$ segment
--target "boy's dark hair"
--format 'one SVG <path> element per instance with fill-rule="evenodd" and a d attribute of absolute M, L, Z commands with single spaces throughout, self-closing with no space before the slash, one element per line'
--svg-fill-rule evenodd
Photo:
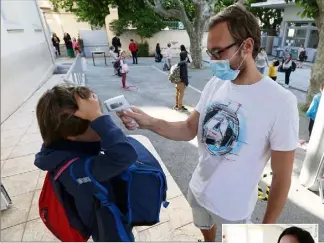
<path fill-rule="evenodd" d="M 89 128 L 89 121 L 73 116 L 74 112 L 78 110 L 78 106 L 75 97 L 77 95 L 84 99 L 89 98 L 92 92 L 89 88 L 81 86 L 76 86 L 69 84 L 55 85 L 52 89 L 46 91 L 41 97 L 38 102 L 36 110 L 36 114 L 41 135 L 45 146 L 48 146 L 57 141 L 65 139 L 70 136 L 75 136 L 83 134 Z"/>
<path fill-rule="evenodd" d="M 286 235 L 290 235 L 295 237 L 298 241 L 300 243 L 315 243 L 314 239 L 313 238 L 309 232 L 305 230 L 298 227 L 291 227 L 286 229 L 285 229 L 279 237 L 278 242 L 279 243 L 282 237 Z"/>
<path fill-rule="evenodd" d="M 273 63 L 274 66 L 276 67 L 280 65 L 280 64 L 279 60 L 274 60 Z"/>
<path fill-rule="evenodd" d="M 130 39 L 131 42 L 133 42 L 133 39 Z"/>
<path fill-rule="evenodd" d="M 254 42 L 254 46 L 252 55 L 254 59 L 258 55 L 261 42 L 261 32 L 260 27 L 256 18 L 252 13 L 246 10 L 242 4 L 237 3 L 228 7 L 219 13 L 215 16 L 211 18 L 209 25 L 209 31 L 219 23 L 226 22 L 228 26 L 229 31 L 234 39 L 237 43 L 241 43 L 248 38 L 252 38 Z"/>
<path fill-rule="evenodd" d="M 110 46 L 110 50 L 114 50 L 115 49 L 114 46 Z"/>

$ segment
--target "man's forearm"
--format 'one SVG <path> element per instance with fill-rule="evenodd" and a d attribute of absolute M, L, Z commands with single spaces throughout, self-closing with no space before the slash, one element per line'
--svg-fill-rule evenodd
<path fill-rule="evenodd" d="M 188 121 L 170 122 L 163 120 L 154 118 L 152 121 L 151 126 L 146 129 L 148 129 L 168 139 L 178 141 L 189 141 L 193 139 L 196 135 L 189 126 L 187 122 Z"/>
<path fill-rule="evenodd" d="M 274 175 L 271 185 L 266 212 L 263 220 L 263 224 L 275 224 L 283 209 L 288 195 L 291 183 L 291 179 L 290 178 L 286 178 L 283 180 L 279 179 Z"/>

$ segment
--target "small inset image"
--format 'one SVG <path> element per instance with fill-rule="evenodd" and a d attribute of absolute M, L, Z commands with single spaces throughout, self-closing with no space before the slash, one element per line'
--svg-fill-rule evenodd
<path fill-rule="evenodd" d="M 254 224 L 241 225 L 227 224 L 223 224 L 222 227 L 223 236 L 222 237 L 223 243 L 288 243 L 318 243 L 318 225 L 316 224 Z"/>

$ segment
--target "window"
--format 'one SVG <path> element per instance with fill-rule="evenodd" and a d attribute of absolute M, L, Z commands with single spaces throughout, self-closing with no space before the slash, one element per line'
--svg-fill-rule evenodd
<path fill-rule="evenodd" d="M 302 43 L 304 46 L 306 37 L 307 29 L 301 28 L 289 28 L 287 29 L 286 38 L 286 44 L 291 43 L 291 46 L 299 47 Z"/>
<path fill-rule="evenodd" d="M 307 48 L 312 48 L 316 49 L 318 47 L 319 39 L 319 34 L 318 30 L 311 30 L 308 43 L 307 46 Z"/>

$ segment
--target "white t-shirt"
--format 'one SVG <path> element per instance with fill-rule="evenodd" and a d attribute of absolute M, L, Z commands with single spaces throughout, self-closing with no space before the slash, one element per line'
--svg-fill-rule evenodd
<path fill-rule="evenodd" d="M 170 59 L 172 58 L 172 51 L 170 46 L 167 50 L 167 58 Z"/>
<path fill-rule="evenodd" d="M 199 204 L 214 214 L 231 221 L 242 220 L 250 217 L 257 201 L 257 186 L 265 166 L 271 155 L 271 150 L 282 151 L 290 151 L 296 149 L 298 143 L 299 117 L 296 97 L 289 91 L 285 89 L 268 77 L 265 77 L 260 81 L 252 85 L 236 85 L 229 81 L 223 81 L 214 77 L 206 84 L 196 109 L 200 113 L 198 133 L 199 162 L 194 172 L 189 185 Z"/>
<path fill-rule="evenodd" d="M 263 68 L 267 65 L 268 61 L 267 55 L 264 51 L 264 53 L 259 53 L 256 58 L 256 66 L 259 68 Z"/>

